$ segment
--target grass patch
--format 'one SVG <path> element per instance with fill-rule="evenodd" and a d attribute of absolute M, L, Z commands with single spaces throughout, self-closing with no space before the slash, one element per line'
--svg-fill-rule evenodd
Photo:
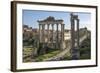
<path fill-rule="evenodd" d="M 41 55 L 34 59 L 39 62 L 40 61 L 44 61 L 44 59 L 46 59 L 50 58 L 54 56 L 60 52 L 60 50 L 55 50 L 57 51 L 53 51 L 43 55 Z"/>

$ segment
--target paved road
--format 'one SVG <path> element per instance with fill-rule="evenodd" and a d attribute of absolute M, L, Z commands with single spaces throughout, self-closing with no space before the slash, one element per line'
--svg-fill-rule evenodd
<path fill-rule="evenodd" d="M 71 49 L 71 46 L 70 45 L 68 45 L 68 47 L 64 50 L 55 56 L 47 59 L 44 59 L 44 61 L 48 61 L 49 60 L 50 61 L 50 60 L 60 60 L 61 58 L 63 58 L 64 55 L 67 54 L 70 50 Z M 84 35 L 80 40 L 79 42 L 81 45 L 82 41 L 84 41 L 87 38 L 87 35 Z M 77 45 L 75 44 L 75 46 Z M 69 44 L 71 44 L 69 43 Z"/>

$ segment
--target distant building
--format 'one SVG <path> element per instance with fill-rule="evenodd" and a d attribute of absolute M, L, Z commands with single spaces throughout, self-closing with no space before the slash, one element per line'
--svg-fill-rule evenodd
<path fill-rule="evenodd" d="M 33 37 L 37 37 L 38 35 L 38 29 L 36 28 L 32 29 L 34 28 L 27 26 L 29 25 L 23 25 L 23 39 L 25 40 Z"/>
<path fill-rule="evenodd" d="M 71 30 L 65 30 L 64 33 L 64 40 L 70 40 L 71 38 Z"/>

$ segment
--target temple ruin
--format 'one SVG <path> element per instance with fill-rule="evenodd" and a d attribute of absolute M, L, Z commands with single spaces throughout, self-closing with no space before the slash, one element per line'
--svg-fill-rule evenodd
<path fill-rule="evenodd" d="M 66 45 L 64 39 L 64 28 L 65 24 L 64 24 L 62 19 L 55 19 L 54 17 L 50 16 L 49 17 L 43 20 L 38 20 L 39 26 L 39 41 L 40 45 L 38 45 L 42 47 L 39 49 L 39 50 L 41 54 L 45 54 L 47 49 L 44 49 L 48 47 L 51 48 L 63 50 L 67 47 L 64 46 Z M 72 12 L 70 15 L 71 29 L 71 53 L 72 59 L 78 59 L 79 57 L 79 20 L 78 15 L 74 15 Z M 62 26 L 60 27 L 61 31 L 57 29 L 59 29 L 59 26 Z M 77 26 L 75 31 L 75 24 Z M 55 29 L 54 26 L 56 26 L 56 30 L 53 29 Z M 50 25 L 52 27 L 50 30 Z M 75 23 L 76 20 L 77 23 Z M 47 25 L 47 30 L 46 28 Z"/>
<path fill-rule="evenodd" d="M 72 12 L 70 15 L 71 16 L 70 20 L 71 24 L 71 49 L 72 59 L 78 59 L 79 57 L 79 22 L 78 15 L 74 15 Z M 77 23 L 75 25 L 75 21 L 77 21 Z M 76 25 L 76 27 L 74 26 Z M 76 28 L 76 30 L 74 29 Z"/>
<path fill-rule="evenodd" d="M 56 20 L 54 17 L 50 16 L 46 19 L 44 20 L 38 20 L 39 26 L 39 41 L 42 46 L 42 48 L 46 48 L 46 46 L 51 47 L 49 48 L 54 48 L 59 49 L 57 48 L 61 49 L 64 49 L 63 42 L 64 44 L 64 25 L 66 24 L 63 24 L 63 20 L 59 19 L 60 20 Z M 61 26 L 61 31 L 58 30 L 59 26 Z M 56 27 L 56 32 L 54 29 L 54 24 Z M 51 25 L 52 29 L 50 31 L 50 27 Z M 47 25 L 47 30 L 46 28 Z"/>

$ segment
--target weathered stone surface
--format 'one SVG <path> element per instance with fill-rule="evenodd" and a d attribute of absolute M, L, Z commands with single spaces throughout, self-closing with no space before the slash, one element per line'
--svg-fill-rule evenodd
<path fill-rule="evenodd" d="M 62 19 L 57 19 L 57 20 L 54 17 L 50 16 L 43 20 L 38 20 L 38 23 L 39 23 L 39 31 L 40 31 L 39 36 L 41 38 L 39 39 L 40 43 L 42 43 L 44 45 L 44 48 L 46 46 L 45 43 L 47 43 L 47 45 L 49 45 L 52 44 L 51 48 L 55 48 L 55 49 L 64 49 L 64 47 L 63 47 L 63 42 L 64 42 L 64 24 L 63 24 L 63 20 Z M 56 33 L 54 34 L 54 25 L 56 25 L 56 31 L 55 31 Z M 59 27 L 59 25 L 61 26 L 61 31 L 58 30 Z M 43 46 L 42 49 L 43 49 L 41 52 L 44 52 L 45 50 L 43 49 Z M 45 29 L 45 26 L 47 26 L 47 29 Z M 52 29 L 50 29 L 50 25 Z M 47 32 L 47 34 L 45 32 Z M 61 34 L 61 36 L 59 34 Z M 41 33 L 41 32 L 43 32 Z M 59 33 L 60 32 L 60 33 Z M 55 37 L 55 38 L 54 37 Z M 49 47 L 49 46 L 48 46 Z M 56 46 L 56 47 L 55 47 Z M 44 51 L 43 50 L 44 50 Z"/>
<path fill-rule="evenodd" d="M 71 47 L 72 59 L 78 59 L 79 57 L 79 50 L 78 52 L 79 48 L 79 22 L 78 15 L 73 15 L 75 14 L 71 13 L 71 19 L 70 17 L 71 27 Z M 77 24 L 77 29 L 75 32 L 75 21 L 76 19 L 77 23 L 76 26 Z M 76 42 L 77 46 L 75 48 L 75 44 Z M 76 35 L 76 39 L 75 37 Z M 77 31 L 77 34 L 76 32 Z"/>

